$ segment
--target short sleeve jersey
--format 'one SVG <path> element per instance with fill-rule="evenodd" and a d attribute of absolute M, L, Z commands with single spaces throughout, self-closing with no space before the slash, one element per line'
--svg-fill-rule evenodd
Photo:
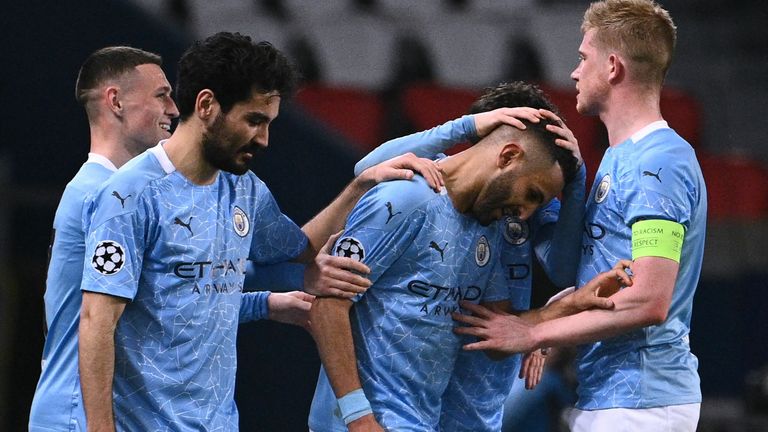
<path fill-rule="evenodd" d="M 357 299 L 351 313 L 351 322 L 360 377 L 364 391 L 380 424 L 387 430 L 410 431 L 432 431 L 438 428 L 441 395 L 445 392 L 459 348 L 459 339 L 452 331 L 454 324 L 450 312 L 459 311 L 459 300 L 474 302 L 500 300 L 507 297 L 509 291 L 498 274 L 500 233 L 496 224 L 484 227 L 475 220 L 457 212 L 447 194 L 435 194 L 421 177 L 409 181 L 394 181 L 378 185 L 362 198 L 348 218 L 345 231 L 335 247 L 335 254 L 359 258 L 370 267 L 372 286 Z M 310 428 L 319 431 L 346 431 L 338 414 L 336 399 L 322 369 L 310 415 Z"/>
<path fill-rule="evenodd" d="M 72 427 L 83 427 L 85 419 L 80 391 L 78 365 L 78 332 L 80 308 L 82 300 L 80 288 L 85 250 L 84 210 L 92 196 L 98 189 L 117 169 L 107 158 L 92 153 L 65 188 L 54 218 L 50 257 L 44 298 L 47 333 L 43 351 L 42 368 L 30 412 L 30 430 L 62 430 Z"/>
<path fill-rule="evenodd" d="M 688 339 L 693 298 L 701 270 L 706 222 L 706 187 L 692 147 L 664 123 L 656 121 L 617 146 L 608 149 L 597 172 L 594 184 L 587 202 L 583 248 L 578 274 L 578 286 L 582 286 L 601 272 L 609 270 L 619 259 L 632 259 L 631 240 L 631 225 L 640 220 L 659 219 L 677 222 L 686 229 L 679 270 L 667 319 L 663 324 L 637 329 L 616 337 L 579 347 L 577 362 L 579 408 L 584 410 L 611 408 L 644 408 L 700 402 L 701 398 L 696 356 L 691 353 Z"/>
<path fill-rule="evenodd" d="M 267 187 L 251 171 L 241 177 L 221 171 L 212 185 L 194 185 L 176 170 L 163 149 L 161 144 L 132 160 L 111 177 L 97 197 L 86 243 L 82 290 L 130 299 L 118 323 L 115 338 L 114 410 L 117 430 L 210 430 L 229 431 L 238 429 L 238 416 L 233 397 L 236 362 L 235 346 L 246 260 L 267 264 L 292 259 L 305 249 L 307 241 L 300 229 L 281 212 Z"/>
<path fill-rule="evenodd" d="M 520 366 L 521 355 L 514 355 L 500 361 L 491 360 L 482 352 L 463 350 L 459 352 L 449 384 L 442 398 L 442 410 L 440 420 L 440 430 L 476 432 L 485 431 L 499 431 L 501 427 L 503 405 L 509 393 Z M 508 290 L 508 297 L 504 300 L 509 300 L 513 309 L 520 311 L 529 309 L 531 296 L 531 268 L 533 256 L 533 240 L 540 227 L 557 221 L 561 202 L 555 199 L 535 212 L 529 220 L 523 222 L 508 216 L 499 222 L 503 238 L 500 256 L 503 281 Z M 462 345 L 474 341 L 474 337 L 462 337 Z"/>

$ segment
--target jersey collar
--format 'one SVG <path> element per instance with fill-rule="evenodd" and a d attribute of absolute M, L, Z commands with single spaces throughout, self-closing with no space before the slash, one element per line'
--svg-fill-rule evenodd
<path fill-rule="evenodd" d="M 665 128 L 669 128 L 668 124 L 665 120 L 660 120 L 651 123 L 641 129 L 633 134 L 630 138 L 633 143 L 636 143 L 651 133 L 657 130 Z"/>
<path fill-rule="evenodd" d="M 117 167 L 106 157 L 97 153 L 89 152 L 88 157 L 86 163 L 96 163 L 113 172 L 117 171 Z"/>
<path fill-rule="evenodd" d="M 167 175 L 177 170 L 169 158 L 162 145 L 168 140 L 162 140 L 156 146 L 149 149 L 148 151 L 152 153 L 158 161 Z"/>

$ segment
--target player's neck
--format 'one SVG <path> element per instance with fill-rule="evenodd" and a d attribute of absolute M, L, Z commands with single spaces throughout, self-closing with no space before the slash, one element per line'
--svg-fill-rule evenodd
<path fill-rule="evenodd" d="M 97 125 L 91 125 L 90 130 L 90 152 L 107 158 L 115 167 L 119 168 L 136 155 L 130 153 L 128 145 L 122 141 L 126 138 L 121 135 L 119 127 L 101 127 Z"/>
<path fill-rule="evenodd" d="M 166 153 L 176 169 L 181 174 L 194 184 L 203 185 L 211 184 L 216 180 L 219 170 L 208 163 L 203 156 L 202 143 L 202 130 L 197 130 L 201 127 L 192 121 L 179 124 L 171 137 L 167 140 L 163 146 Z"/>
<path fill-rule="evenodd" d="M 483 177 L 488 173 L 487 166 L 487 162 L 483 156 L 478 154 L 479 147 L 472 147 L 451 157 L 444 159 L 439 162 L 443 176 L 444 184 L 449 197 L 457 211 L 461 213 L 465 213 L 469 211 L 479 192 L 482 188 L 484 184 Z"/>
<path fill-rule="evenodd" d="M 654 121 L 662 120 L 659 104 L 659 92 L 650 90 L 642 91 L 635 89 L 628 89 L 622 92 L 615 92 L 611 95 L 611 99 L 606 105 L 606 109 L 600 114 L 600 118 L 605 125 L 608 134 L 609 146 L 614 147 L 625 141 L 636 132 Z"/>

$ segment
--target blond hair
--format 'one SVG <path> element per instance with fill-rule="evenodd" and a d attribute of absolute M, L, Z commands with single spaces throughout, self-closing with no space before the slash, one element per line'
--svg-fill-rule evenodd
<path fill-rule="evenodd" d="M 652 0 L 603 0 L 591 4 L 585 13 L 581 29 L 585 33 L 589 30 L 595 29 L 594 40 L 599 50 L 615 50 L 629 62 L 628 66 L 635 80 L 648 83 L 661 85 L 671 62 L 676 40 L 676 28 L 668 12 Z"/>

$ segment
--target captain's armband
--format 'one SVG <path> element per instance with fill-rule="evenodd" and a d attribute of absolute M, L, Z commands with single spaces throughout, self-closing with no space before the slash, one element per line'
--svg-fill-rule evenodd
<path fill-rule="evenodd" d="M 655 219 L 656 220 L 642 220 L 637 222 L 632 225 L 632 260 L 643 257 L 660 257 L 667 258 L 679 263 L 685 235 L 685 228 L 681 224 L 672 221 Z"/>

